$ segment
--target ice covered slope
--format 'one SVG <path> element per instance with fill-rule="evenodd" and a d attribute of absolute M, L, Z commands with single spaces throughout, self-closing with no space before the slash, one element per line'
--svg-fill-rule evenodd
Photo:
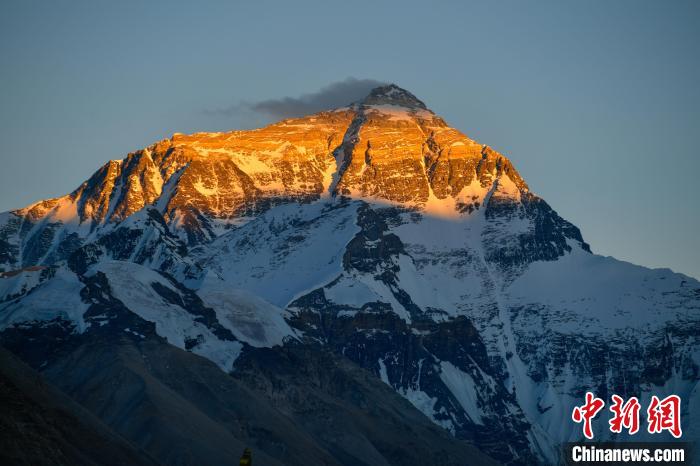
<path fill-rule="evenodd" d="M 613 393 L 637 394 L 643 401 L 653 394 L 679 393 L 692 411 L 697 404 L 700 310 L 700 282 L 666 270 L 652 270 L 592 254 L 583 242 L 565 235 L 576 231 L 543 206 L 533 214 L 526 203 L 508 206 L 498 203 L 457 219 L 363 201 L 277 207 L 216 241 L 201 259 L 205 269 L 291 311 L 290 323 L 308 343 L 326 345 L 375 373 L 434 421 L 458 437 L 472 439 L 500 460 L 557 462 L 558 444 L 581 436 L 570 420 L 570 411 L 588 389 Z M 510 451 L 503 449 L 502 438 L 508 437 Z M 322 243 L 325 253 L 319 257 L 317 245 Z M 540 230 L 542 224 L 561 226 Z"/>
<path fill-rule="evenodd" d="M 110 162 L 70 195 L 0 215 L 0 262 L 5 278 L 0 278 L 0 339 L 15 335 L 21 327 L 60 328 L 72 335 L 86 335 L 98 329 L 153 336 L 210 359 L 227 372 L 261 348 L 304 348 L 333 352 L 368 370 L 454 437 L 470 441 L 501 461 L 523 464 L 557 462 L 560 443 L 581 436 L 569 420 L 571 407 L 591 388 L 604 397 L 613 392 L 644 397 L 674 392 L 684 397 L 685 436 L 699 437 L 692 427 L 699 408 L 700 282 L 666 270 L 652 270 L 592 254 L 579 231 L 532 192 L 507 158 L 454 130 L 407 90 L 391 85 L 375 89 L 366 98 L 347 107 L 278 123 L 258 130 L 174 136 L 116 162 Z"/>

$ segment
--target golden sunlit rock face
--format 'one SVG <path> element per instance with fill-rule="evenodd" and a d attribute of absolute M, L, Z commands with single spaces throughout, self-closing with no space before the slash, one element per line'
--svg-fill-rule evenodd
<path fill-rule="evenodd" d="M 481 187 L 487 187 L 502 173 L 507 173 L 520 189 L 528 189 L 507 159 L 489 148 L 475 142 L 449 126 L 439 117 L 427 110 L 418 107 L 408 108 L 387 104 L 364 107 L 357 117 L 350 139 L 343 148 L 342 154 L 345 165 L 336 192 L 351 196 L 368 197 L 419 206 L 424 206 L 433 197 L 439 200 L 452 198 L 462 203 L 470 201 L 473 194 L 465 191 L 476 179 Z"/>
<path fill-rule="evenodd" d="M 310 202 L 325 196 L 342 196 L 394 203 L 425 210 L 437 209 L 442 215 L 456 216 L 471 213 L 483 203 L 487 195 L 517 197 L 528 189 L 507 158 L 450 127 L 412 94 L 394 85 L 377 88 L 362 101 L 343 108 L 279 122 L 260 129 L 219 133 L 178 134 L 130 154 L 124 160 L 108 162 L 74 192 L 66 197 L 42 202 L 18 212 L 36 219 L 46 215 L 63 222 L 73 219 L 81 223 L 98 224 L 121 221 L 148 206 L 154 206 L 172 226 L 183 226 L 192 240 L 207 240 L 217 236 L 216 230 L 284 202 Z M 492 189 L 502 177 L 499 190 Z"/>
<path fill-rule="evenodd" d="M 215 133 L 178 134 L 128 155 L 124 160 L 108 162 L 74 192 L 67 197 L 42 202 L 18 212 L 35 218 L 60 210 L 75 214 L 81 222 L 103 223 L 120 221 L 149 205 L 156 206 L 168 221 L 187 227 L 195 225 L 199 216 L 230 221 L 262 210 L 283 202 L 316 200 L 328 189 L 336 164 L 334 153 L 357 112 L 347 109 L 280 122 L 258 130 Z M 205 232 L 201 235 L 212 236 L 213 232 Z"/>

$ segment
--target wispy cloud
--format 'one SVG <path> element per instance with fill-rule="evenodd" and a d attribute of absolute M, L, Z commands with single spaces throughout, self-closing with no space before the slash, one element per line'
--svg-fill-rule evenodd
<path fill-rule="evenodd" d="M 372 89 L 385 83 L 371 79 L 359 79 L 350 77 L 344 80 L 332 83 L 315 92 L 302 95 L 298 97 L 286 97 L 255 102 L 240 102 L 225 108 L 206 110 L 206 113 L 213 115 L 235 116 L 252 112 L 276 118 L 289 118 L 302 116 L 324 110 L 340 107 L 361 99 L 367 95 Z"/>

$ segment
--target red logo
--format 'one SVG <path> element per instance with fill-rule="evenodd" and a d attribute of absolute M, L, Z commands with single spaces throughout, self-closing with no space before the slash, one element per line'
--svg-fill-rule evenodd
<path fill-rule="evenodd" d="M 614 433 L 620 433 L 623 427 L 627 429 L 629 434 L 632 435 L 638 432 L 639 428 L 639 417 L 640 405 L 637 398 L 633 397 L 623 404 L 624 400 L 619 395 L 612 395 L 613 404 L 610 408 L 610 411 L 614 414 L 613 418 L 609 420 L 610 431 Z"/>
<path fill-rule="evenodd" d="M 592 392 L 586 392 L 586 403 L 580 407 L 575 407 L 572 413 L 572 420 L 577 423 L 583 422 L 583 432 L 585 437 L 589 439 L 593 439 L 592 424 L 592 420 L 600 410 L 602 410 L 605 404 L 603 400 L 595 397 Z"/>
<path fill-rule="evenodd" d="M 676 395 L 671 395 L 661 400 L 656 396 L 652 396 L 650 404 L 647 411 L 648 419 L 648 433 L 659 433 L 665 430 L 669 431 L 675 438 L 680 438 L 682 434 L 680 422 L 680 398 Z"/>
<path fill-rule="evenodd" d="M 671 395 L 661 400 L 656 396 L 652 396 L 647 411 L 647 420 L 648 424 L 647 431 L 651 434 L 661 433 L 667 431 L 676 438 L 680 438 L 682 434 L 680 416 L 680 397 L 676 395 Z M 636 434 L 640 427 L 640 414 L 641 406 L 637 397 L 631 397 L 626 401 L 618 395 L 611 395 L 612 403 L 609 409 L 613 415 L 608 422 L 610 431 L 614 433 L 621 433 L 625 428 L 630 435 Z M 594 439 L 592 421 L 605 405 L 604 401 L 588 391 L 585 396 L 585 401 L 583 405 L 574 407 L 572 414 L 572 420 L 577 423 L 582 423 L 583 435 L 588 439 Z"/>

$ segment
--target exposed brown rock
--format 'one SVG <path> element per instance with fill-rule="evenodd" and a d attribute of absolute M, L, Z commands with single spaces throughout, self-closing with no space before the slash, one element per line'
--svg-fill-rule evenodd
<path fill-rule="evenodd" d="M 34 223 L 46 218 L 51 223 L 89 224 L 91 230 L 102 224 L 122 221 L 148 206 L 155 206 L 171 227 L 182 228 L 190 242 L 205 241 L 217 236 L 216 230 L 280 203 L 313 201 L 325 195 L 367 198 L 421 208 L 441 201 L 440 210 L 454 215 L 467 214 L 479 208 L 497 178 L 506 175 L 520 191 L 527 192 L 527 186 L 507 158 L 450 127 L 409 92 L 392 85 L 374 89 L 364 101 L 340 109 L 282 121 L 256 130 L 215 133 L 175 134 L 144 149 L 131 153 L 124 160 L 108 162 L 70 195 L 40 202 L 14 213 Z"/>

